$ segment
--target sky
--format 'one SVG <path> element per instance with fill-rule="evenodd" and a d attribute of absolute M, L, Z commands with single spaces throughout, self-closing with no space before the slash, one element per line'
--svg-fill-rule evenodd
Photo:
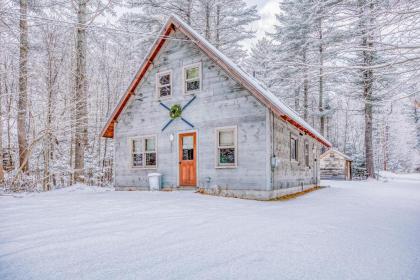
<path fill-rule="evenodd" d="M 257 9 L 261 19 L 253 24 L 251 28 L 256 32 L 256 38 L 250 40 L 246 40 L 243 42 L 243 46 L 248 49 L 253 45 L 256 41 L 264 36 L 266 32 L 269 32 L 273 30 L 273 26 L 275 23 L 275 16 L 279 11 L 279 0 L 244 0 L 249 6 L 253 5 L 257 5 Z M 117 10 L 117 15 L 123 12 L 125 8 L 121 8 Z"/>
<path fill-rule="evenodd" d="M 264 36 L 265 32 L 269 32 L 273 30 L 273 26 L 275 23 L 275 16 L 279 11 L 279 7 L 278 0 L 245 0 L 248 5 L 256 5 L 261 19 L 251 27 L 258 33 L 256 35 L 258 40 L 259 39 Z"/>

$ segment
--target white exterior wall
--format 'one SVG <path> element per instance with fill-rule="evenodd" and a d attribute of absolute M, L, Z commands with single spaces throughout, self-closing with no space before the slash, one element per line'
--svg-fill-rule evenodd
<path fill-rule="evenodd" d="M 274 120 L 274 153 L 279 161 L 278 165 L 273 172 L 273 190 L 303 186 L 313 186 L 319 184 L 319 162 L 320 144 L 310 136 L 300 133 L 295 127 L 288 123 L 275 117 Z M 298 137 L 298 161 L 291 160 L 290 153 L 290 133 Z M 304 144 L 307 140 L 309 144 L 309 166 L 305 166 L 304 149 Z"/>
<path fill-rule="evenodd" d="M 116 124 L 114 137 L 115 145 L 115 186 L 119 189 L 148 189 L 147 174 L 151 172 L 158 172 L 163 174 L 163 186 L 168 187 L 178 187 L 178 132 L 197 131 L 197 146 L 198 150 L 197 169 L 197 176 L 198 186 L 206 188 L 216 186 L 228 189 L 247 190 L 267 190 L 267 161 L 269 157 L 266 152 L 266 108 L 257 101 L 247 90 L 227 76 L 227 74 L 190 42 L 168 40 L 160 52 L 152 67 L 136 90 L 136 95 L 130 101 Z M 161 129 L 169 119 L 168 111 L 159 104 L 156 94 L 156 73 L 168 70 L 172 70 L 172 97 L 161 101 L 169 107 L 175 104 L 185 105 L 192 97 L 183 95 L 183 66 L 198 62 L 202 62 L 202 90 L 197 97 L 181 115 L 194 125 L 194 130 L 177 118 L 163 133 Z M 237 126 L 238 160 L 237 168 L 216 169 L 216 141 L 215 128 L 225 126 Z M 130 137 L 139 137 L 145 135 L 156 135 L 158 148 L 158 165 L 156 169 L 149 170 L 135 169 L 130 167 L 131 154 L 129 141 Z M 174 134 L 174 141 L 170 143 L 170 134 Z M 179 32 L 171 36 L 184 37 Z"/>

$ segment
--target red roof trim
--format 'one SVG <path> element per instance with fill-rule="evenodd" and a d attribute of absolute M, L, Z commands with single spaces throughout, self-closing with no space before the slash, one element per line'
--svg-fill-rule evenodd
<path fill-rule="evenodd" d="M 113 112 L 101 133 L 101 137 L 113 138 L 114 134 L 114 129 L 115 123 L 133 94 L 138 85 L 139 84 L 156 57 L 163 45 L 167 38 L 174 29 L 174 24 L 170 23 L 167 28 L 163 30 L 163 34 L 154 44 L 151 50 L 149 57 L 146 58 L 142 66 L 131 83 L 125 94 L 123 96 Z"/>

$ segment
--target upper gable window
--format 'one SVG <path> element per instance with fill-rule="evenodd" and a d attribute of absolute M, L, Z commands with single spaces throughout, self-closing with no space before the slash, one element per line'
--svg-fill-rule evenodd
<path fill-rule="evenodd" d="M 184 67 L 184 93 L 187 94 L 191 94 L 200 91 L 201 87 L 201 63 L 197 63 L 195 64 L 189 65 Z"/>
<path fill-rule="evenodd" d="M 163 98 L 171 96 L 172 89 L 172 85 L 171 72 L 169 71 L 167 72 L 157 73 L 157 93 L 159 98 Z"/>

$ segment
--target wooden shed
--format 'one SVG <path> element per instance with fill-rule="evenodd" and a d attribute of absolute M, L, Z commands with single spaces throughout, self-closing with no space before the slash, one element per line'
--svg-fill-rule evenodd
<path fill-rule="evenodd" d="M 352 160 L 349 156 L 333 148 L 323 153 L 320 157 L 320 165 L 321 179 L 334 180 L 351 180 L 352 178 L 351 168 Z"/>

